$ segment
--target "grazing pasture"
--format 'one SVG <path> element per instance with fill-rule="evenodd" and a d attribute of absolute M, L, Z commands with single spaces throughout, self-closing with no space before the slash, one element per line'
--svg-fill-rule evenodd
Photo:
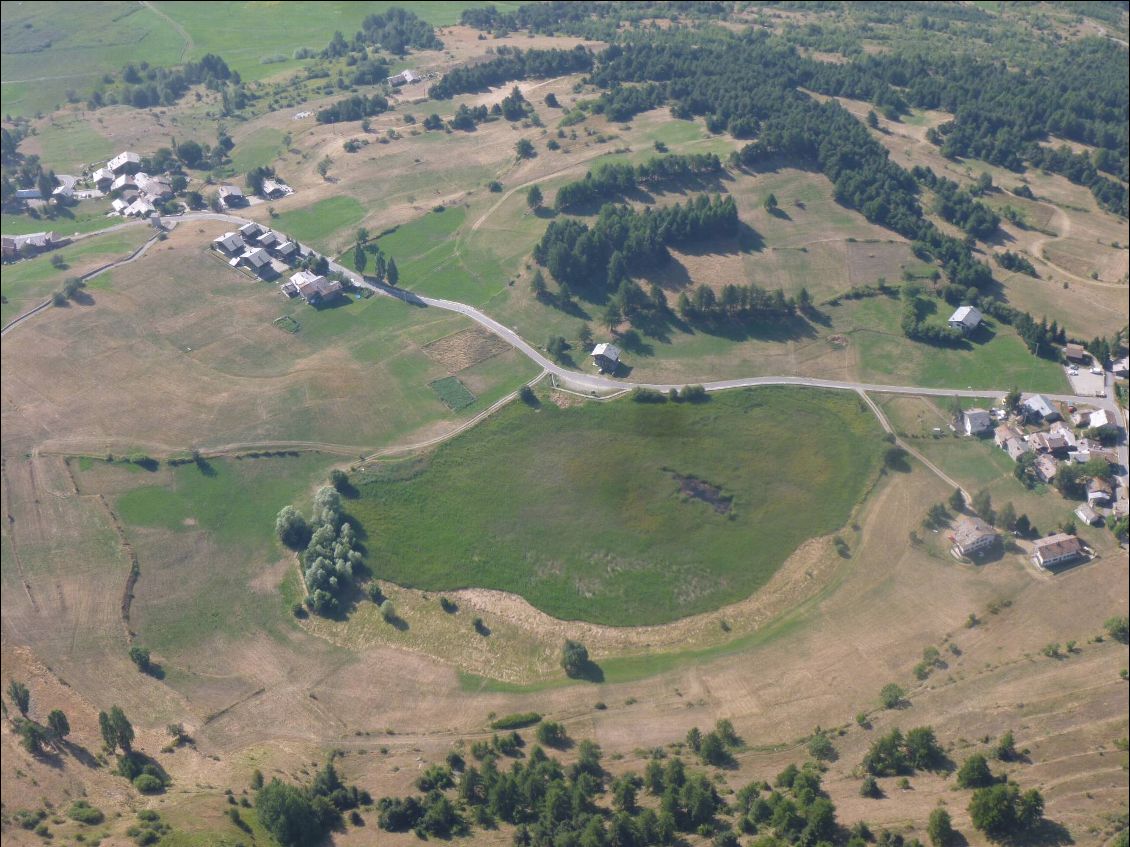
<path fill-rule="evenodd" d="M 704 404 L 638 404 L 627 400 L 562 409 L 546 401 L 536 411 L 518 403 L 428 456 L 374 465 L 354 480 L 362 495 L 348 506 L 367 533 L 368 562 L 378 576 L 403 585 L 432 590 L 480 587 L 514 591 L 554 617 L 628 626 L 670 621 L 746 597 L 766 582 L 791 552 L 805 540 L 840 528 L 872 480 L 881 444 L 877 423 L 851 394 L 773 388 L 716 395 Z M 808 433 L 803 441 L 780 434 L 798 428 Z"/>

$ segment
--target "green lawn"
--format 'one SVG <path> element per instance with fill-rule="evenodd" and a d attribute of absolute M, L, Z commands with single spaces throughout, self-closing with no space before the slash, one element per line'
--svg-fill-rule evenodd
<path fill-rule="evenodd" d="M 261 127 L 238 140 L 232 154 L 232 166 L 237 173 L 244 174 L 256 167 L 271 165 L 276 160 L 282 151 L 284 134 L 274 127 Z"/>
<path fill-rule="evenodd" d="M 365 210 L 355 198 L 347 196 L 336 196 L 319 201 L 311 205 L 282 213 L 274 221 L 272 225 L 292 237 L 323 251 L 327 250 L 327 240 L 339 231 L 356 226 L 364 218 Z"/>
<path fill-rule="evenodd" d="M 562 409 L 546 402 L 537 411 L 516 403 L 473 430 L 442 446 L 432 458 L 382 464 L 357 480 L 362 496 L 346 506 L 367 534 L 368 562 L 378 575 L 404 585 L 435 591 L 474 586 L 514 591 L 553 616 L 619 625 L 643 625 L 673 620 L 741 599 L 761 587 L 801 541 L 842 527 L 872 476 L 882 444 L 877 424 L 853 396 L 840 393 L 774 388 L 724 393 L 701 405 L 642 405 L 627 400 Z M 804 440 L 782 437 L 785 428 L 805 430 Z M 701 483 L 700 496 L 685 493 Z"/>

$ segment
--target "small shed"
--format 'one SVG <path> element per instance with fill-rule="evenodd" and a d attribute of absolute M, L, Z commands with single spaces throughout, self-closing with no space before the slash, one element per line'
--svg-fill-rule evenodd
<path fill-rule="evenodd" d="M 618 347 L 610 343 L 604 343 L 596 344 L 591 353 L 594 363 L 600 372 L 612 373 L 618 368 L 620 360 L 621 352 Z"/>

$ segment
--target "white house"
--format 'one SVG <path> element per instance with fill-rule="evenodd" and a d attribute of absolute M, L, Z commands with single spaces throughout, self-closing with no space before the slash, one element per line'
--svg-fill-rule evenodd
<path fill-rule="evenodd" d="M 291 276 L 290 281 L 298 295 L 302 297 L 307 303 L 315 302 L 341 290 L 341 283 L 336 280 L 329 280 L 325 277 L 306 270 L 302 270 Z"/>
<path fill-rule="evenodd" d="M 263 180 L 261 192 L 265 198 L 272 199 L 279 199 L 294 193 L 293 189 L 289 186 L 282 182 L 272 178 L 267 178 Z"/>
<path fill-rule="evenodd" d="M 983 315 L 976 307 L 970 306 L 961 306 L 951 315 L 948 321 L 949 326 L 960 330 L 967 335 L 973 332 L 979 326 L 983 319 Z"/>
<path fill-rule="evenodd" d="M 1074 514 L 1087 525 L 1093 526 L 1099 522 L 1100 517 L 1088 504 L 1083 504 L 1074 510 Z"/>
<path fill-rule="evenodd" d="M 125 151 L 120 153 L 109 161 L 107 165 L 108 169 L 116 175 L 128 172 L 135 172 L 140 170 L 141 161 L 141 157 L 133 152 Z"/>
<path fill-rule="evenodd" d="M 998 537 L 996 531 L 980 518 L 962 515 L 957 520 L 954 526 L 954 530 L 950 537 L 953 544 L 954 551 L 960 556 L 969 557 L 985 551 L 994 544 Z"/>
<path fill-rule="evenodd" d="M 984 409 L 975 408 L 967 410 L 963 413 L 963 422 L 966 435 L 973 436 L 978 436 L 988 431 L 992 428 L 993 420 L 989 411 Z"/>
<path fill-rule="evenodd" d="M 1113 419 L 1106 409 L 1099 409 L 1091 413 L 1088 425 L 1089 429 L 1106 430 L 1112 430 L 1117 429 L 1117 424 Z"/>
<path fill-rule="evenodd" d="M 92 183 L 100 190 L 105 191 L 111 186 L 115 178 L 115 174 L 107 167 L 96 169 L 91 178 Z"/>

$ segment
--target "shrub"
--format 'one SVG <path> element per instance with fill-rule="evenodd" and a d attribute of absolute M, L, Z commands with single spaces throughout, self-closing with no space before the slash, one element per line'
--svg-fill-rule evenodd
<path fill-rule="evenodd" d="M 964 762 L 958 771 L 956 777 L 957 785 L 961 788 L 980 788 L 988 786 L 994 782 L 994 778 L 990 770 L 985 756 L 979 753 L 975 753 Z"/>
<path fill-rule="evenodd" d="M 510 714 L 497 719 L 490 723 L 490 728 L 495 729 L 512 730 L 531 726 L 538 723 L 542 719 L 542 715 L 538 712 L 527 712 Z"/>
<path fill-rule="evenodd" d="M 136 777 L 133 781 L 135 788 L 142 793 L 147 794 L 157 793 L 163 790 L 165 786 L 162 780 L 158 777 L 148 773 L 142 773 Z"/>
<path fill-rule="evenodd" d="M 887 709 L 892 709 L 899 708 L 905 701 L 905 692 L 901 687 L 894 683 L 889 683 L 882 688 L 880 692 L 880 701 L 883 707 Z"/>
<path fill-rule="evenodd" d="M 84 824 L 91 825 L 102 823 L 105 818 L 103 812 L 99 809 L 89 805 L 85 800 L 75 800 L 68 810 L 67 815 L 71 819 Z"/>
<path fill-rule="evenodd" d="M 582 676 L 589 662 L 588 650 L 579 642 L 566 639 L 562 649 L 562 657 L 561 664 L 567 675 L 574 678 Z"/>
<path fill-rule="evenodd" d="M 385 599 L 380 605 L 380 612 L 382 619 L 389 623 L 394 622 L 397 618 L 396 609 L 391 600 Z"/>

